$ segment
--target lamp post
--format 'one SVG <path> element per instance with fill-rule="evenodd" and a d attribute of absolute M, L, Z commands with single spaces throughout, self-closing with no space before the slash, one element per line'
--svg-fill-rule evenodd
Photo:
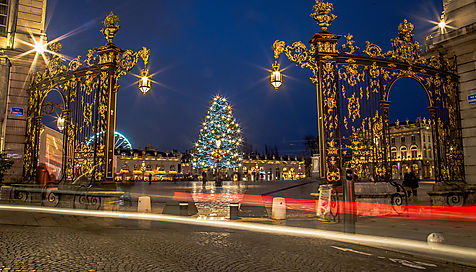
<path fill-rule="evenodd" d="M 314 10 L 311 16 L 318 24 L 323 31 L 314 35 L 309 42 L 312 48 L 308 49 L 302 42 L 295 42 L 290 46 L 283 41 L 276 40 L 272 48 L 274 52 L 275 63 L 272 65 L 271 78 L 271 84 L 276 90 L 283 85 L 283 75 L 280 69 L 278 61 L 279 56 L 283 53 L 294 63 L 302 68 L 310 68 L 314 75 L 310 78 L 313 84 L 316 85 L 317 101 L 318 125 L 320 165 L 320 177 L 324 179 L 327 171 L 326 164 L 326 157 L 324 127 L 324 104 L 323 87 L 318 83 L 322 80 L 318 71 L 323 68 L 319 66 L 319 60 L 322 59 L 322 62 L 326 62 L 328 57 L 337 53 L 336 46 L 338 40 L 341 36 L 328 33 L 327 29 L 336 17 L 332 12 L 333 8 L 332 4 L 321 0 L 317 0 L 314 6 Z"/>

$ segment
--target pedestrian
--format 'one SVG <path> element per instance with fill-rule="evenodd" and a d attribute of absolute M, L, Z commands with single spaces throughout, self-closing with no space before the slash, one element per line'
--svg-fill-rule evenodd
<path fill-rule="evenodd" d="M 207 175 L 205 171 L 203 171 L 202 174 L 202 183 L 205 184 L 206 184 L 207 180 Z"/>
<path fill-rule="evenodd" d="M 411 183 L 410 178 L 411 180 L 410 174 L 408 172 L 404 174 L 404 176 L 402 186 L 403 186 L 408 197 L 412 196 L 411 195 Z"/>
<path fill-rule="evenodd" d="M 414 198 L 415 197 L 417 197 L 417 189 L 419 186 L 418 182 L 419 182 L 418 178 L 417 178 L 415 173 L 412 171 L 408 173 L 407 172 L 404 176 L 404 179 L 402 184 L 404 188 L 407 193 L 407 197 L 411 197 L 413 193 Z"/>
<path fill-rule="evenodd" d="M 419 187 L 419 180 L 415 173 L 412 171 L 410 174 L 410 187 L 414 197 L 417 197 L 417 190 Z"/>
<path fill-rule="evenodd" d="M 149 185 L 151 185 L 152 181 L 152 175 L 153 174 L 149 173 Z"/>

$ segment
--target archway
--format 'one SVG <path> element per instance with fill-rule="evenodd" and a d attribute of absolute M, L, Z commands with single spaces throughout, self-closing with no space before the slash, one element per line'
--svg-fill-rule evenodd
<path fill-rule="evenodd" d="M 63 145 L 64 139 L 63 135 L 64 123 L 63 113 L 64 105 L 64 100 L 61 94 L 55 90 L 51 90 L 46 96 L 42 102 L 41 107 L 41 124 L 39 140 L 39 151 L 37 163 L 37 166 L 39 170 L 38 177 L 40 185 L 43 186 L 49 183 L 56 183 L 61 180 L 63 173 L 63 165 L 64 161 L 63 154 Z"/>
<path fill-rule="evenodd" d="M 388 93 L 389 109 L 389 121 L 388 136 L 391 150 L 389 158 L 390 169 L 392 169 L 392 179 L 402 179 L 404 175 L 409 172 L 414 172 L 421 179 L 434 179 L 434 168 L 433 143 L 429 109 L 431 100 L 427 91 L 423 85 L 417 80 L 409 77 L 401 77 L 392 82 Z"/>

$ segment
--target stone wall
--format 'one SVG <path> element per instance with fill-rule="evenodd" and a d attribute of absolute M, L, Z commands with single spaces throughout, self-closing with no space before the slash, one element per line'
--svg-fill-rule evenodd
<path fill-rule="evenodd" d="M 29 80 L 29 74 L 37 70 L 41 70 L 45 67 L 41 57 L 39 57 L 37 62 L 33 65 L 34 54 L 29 54 L 18 58 L 17 56 L 32 49 L 26 42 L 33 44 L 32 35 L 37 42 L 41 38 L 46 42 L 45 26 L 46 4 L 46 0 L 11 0 L 9 7 L 9 19 L 7 28 L 9 33 L 6 37 L 0 37 L 0 46 L 3 51 L 4 56 L 10 60 L 11 64 L 9 76 L 8 80 L 5 80 L 5 74 L 0 74 L 1 89 L 5 90 L 8 95 L 7 99 L 0 99 L 0 109 L 6 110 L 6 117 L 2 125 L 2 143 L 3 151 L 7 153 L 9 157 L 14 159 L 15 163 L 11 170 L 6 173 L 5 178 L 5 182 L 17 182 L 21 180 L 23 169 L 23 161 L 28 95 L 26 91 Z M 18 108 L 23 109 L 23 115 L 11 115 L 11 108 Z"/>
<path fill-rule="evenodd" d="M 427 42 L 427 55 L 436 55 L 440 53 L 450 57 L 456 57 L 458 75 L 459 75 L 460 106 L 461 114 L 465 169 L 466 181 L 471 184 L 476 184 L 476 104 L 469 104 L 468 96 L 476 93 L 476 0 L 452 0 L 445 2 L 447 8 L 445 16 L 449 26 L 443 35 L 437 34 Z"/>

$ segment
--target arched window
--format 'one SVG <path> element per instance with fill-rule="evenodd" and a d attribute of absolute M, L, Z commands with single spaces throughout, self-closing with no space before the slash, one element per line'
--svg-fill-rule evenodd
<path fill-rule="evenodd" d="M 396 147 L 392 147 L 391 150 L 391 159 L 396 159 L 397 155 L 397 149 Z"/>
<path fill-rule="evenodd" d="M 407 158 L 407 148 L 404 146 L 403 145 L 400 149 L 401 156 L 402 160 L 408 159 Z"/>
<path fill-rule="evenodd" d="M 411 155 L 413 159 L 416 159 L 417 158 L 418 148 L 417 146 L 412 146 L 411 149 Z"/>

